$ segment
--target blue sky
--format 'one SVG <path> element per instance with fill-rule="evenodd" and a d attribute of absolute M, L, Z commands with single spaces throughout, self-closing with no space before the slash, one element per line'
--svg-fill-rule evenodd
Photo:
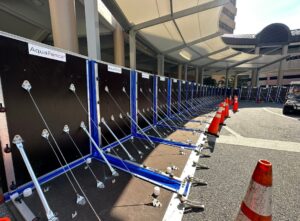
<path fill-rule="evenodd" d="M 290 29 L 300 29 L 300 0 L 237 0 L 237 15 L 235 20 L 236 22 L 236 28 L 234 32 L 236 34 L 255 34 L 259 32 L 266 26 L 272 23 L 283 23 L 290 27 Z"/>

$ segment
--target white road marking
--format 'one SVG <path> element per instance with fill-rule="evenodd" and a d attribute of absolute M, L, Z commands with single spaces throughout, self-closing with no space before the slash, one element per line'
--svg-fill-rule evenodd
<path fill-rule="evenodd" d="M 279 115 L 278 116 L 290 119 L 298 121 L 299 119 L 287 116 L 277 113 L 274 112 L 266 108 L 263 108 L 263 110 L 264 110 L 275 115 Z"/>
<path fill-rule="evenodd" d="M 236 137 L 242 137 L 242 136 L 227 126 L 222 127 L 225 128 L 225 129 Z"/>
<path fill-rule="evenodd" d="M 173 193 L 169 204 L 162 220 L 165 221 L 181 221 L 184 213 L 184 209 L 181 209 L 180 205 L 181 203 L 178 197 L 178 193 Z M 195 175 L 196 169 L 197 168 L 193 167 L 193 161 L 198 162 L 200 157 L 201 156 L 197 155 L 195 151 L 192 151 L 183 171 L 180 178 L 182 180 L 188 176 L 188 175 L 193 176 Z M 197 146 L 205 143 L 204 139 L 208 137 L 202 133 L 199 138 L 196 144 Z M 205 126 L 205 130 L 207 129 L 212 119 L 207 119 L 208 123 Z M 189 188 L 187 194 L 188 198 L 191 188 Z"/>
<path fill-rule="evenodd" d="M 295 152 L 299 152 L 300 154 L 300 143 L 294 142 L 282 141 L 253 138 L 248 138 L 240 136 L 240 137 L 222 135 L 216 140 L 218 144 L 219 143 L 234 145 L 245 146 L 259 148 L 270 149 L 277 150 Z"/>

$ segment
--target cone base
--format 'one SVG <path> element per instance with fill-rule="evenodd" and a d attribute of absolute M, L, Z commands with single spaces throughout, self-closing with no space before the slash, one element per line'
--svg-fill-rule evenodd
<path fill-rule="evenodd" d="M 215 134 L 211 133 L 207 131 L 204 133 L 207 135 L 216 136 L 214 137 L 219 137 L 219 133 Z"/>

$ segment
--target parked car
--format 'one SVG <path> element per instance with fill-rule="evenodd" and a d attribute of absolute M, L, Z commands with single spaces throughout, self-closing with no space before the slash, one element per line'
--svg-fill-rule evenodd
<path fill-rule="evenodd" d="M 292 81 L 290 84 L 290 88 L 287 94 L 285 104 L 284 102 L 283 110 L 283 114 L 287 115 L 288 114 L 299 112 L 300 112 L 300 81 Z"/>

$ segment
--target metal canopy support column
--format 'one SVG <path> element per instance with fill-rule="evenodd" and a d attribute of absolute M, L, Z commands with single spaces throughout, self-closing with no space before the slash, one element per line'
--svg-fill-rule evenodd
<path fill-rule="evenodd" d="M 85 0 L 84 3 L 85 12 L 86 26 L 87 37 L 88 55 L 91 59 L 101 60 L 101 50 L 100 39 L 99 22 L 97 0 Z"/>
<path fill-rule="evenodd" d="M 125 62 L 124 47 L 124 34 L 121 26 L 117 23 L 115 27 L 115 29 L 113 33 L 114 45 L 114 63 L 121 66 L 125 66 Z"/>
<path fill-rule="evenodd" d="M 77 26 L 75 8 L 75 1 L 71 0 L 59 1 L 61 0 L 49 0 L 50 15 L 51 19 L 52 32 L 53 34 L 54 46 L 78 53 L 78 47 Z"/>
<path fill-rule="evenodd" d="M 199 82 L 202 86 L 203 84 L 203 77 L 205 73 L 205 69 L 203 68 L 201 68 L 200 74 L 199 78 L 200 77 L 199 81 L 201 82 Z M 198 66 L 198 68 L 199 68 L 199 67 Z"/>
<path fill-rule="evenodd" d="M 238 74 L 236 74 L 234 78 L 234 88 L 237 88 L 238 80 Z"/>
<path fill-rule="evenodd" d="M 228 79 L 229 75 L 228 77 L 229 73 L 229 69 L 226 69 L 225 78 L 225 86 L 227 90 L 228 86 Z"/>
<path fill-rule="evenodd" d="M 129 45 L 130 51 L 129 49 L 130 63 L 130 68 L 132 69 L 136 69 L 136 31 L 132 30 L 130 30 L 129 35 Z"/>
<path fill-rule="evenodd" d="M 184 66 L 184 80 L 187 81 L 188 70 L 188 66 L 186 63 Z"/>
<path fill-rule="evenodd" d="M 258 69 L 254 69 L 253 71 L 252 69 L 252 76 L 251 85 L 252 87 L 256 87 L 258 82 L 257 83 L 258 75 Z M 255 50 L 255 54 L 259 54 L 260 52 L 260 47 L 256 47 Z"/>
<path fill-rule="evenodd" d="M 281 86 L 283 82 L 283 70 L 286 69 L 286 62 L 287 64 L 286 60 L 281 60 L 279 64 L 278 74 L 277 79 L 277 85 Z M 285 56 L 287 55 L 288 51 L 288 45 L 284 45 L 282 49 L 282 55 Z"/>
<path fill-rule="evenodd" d="M 252 87 L 257 87 L 258 84 L 259 70 L 258 68 L 254 68 L 256 69 L 252 70 L 252 76 L 251 83 Z"/>
<path fill-rule="evenodd" d="M 195 69 L 195 82 L 198 83 L 199 83 L 199 69 L 197 66 Z"/>
<path fill-rule="evenodd" d="M 164 56 L 160 54 L 161 55 L 157 55 L 157 74 L 161 76 L 164 76 Z"/>
<path fill-rule="evenodd" d="M 182 64 L 178 64 L 178 79 L 182 79 Z"/>

